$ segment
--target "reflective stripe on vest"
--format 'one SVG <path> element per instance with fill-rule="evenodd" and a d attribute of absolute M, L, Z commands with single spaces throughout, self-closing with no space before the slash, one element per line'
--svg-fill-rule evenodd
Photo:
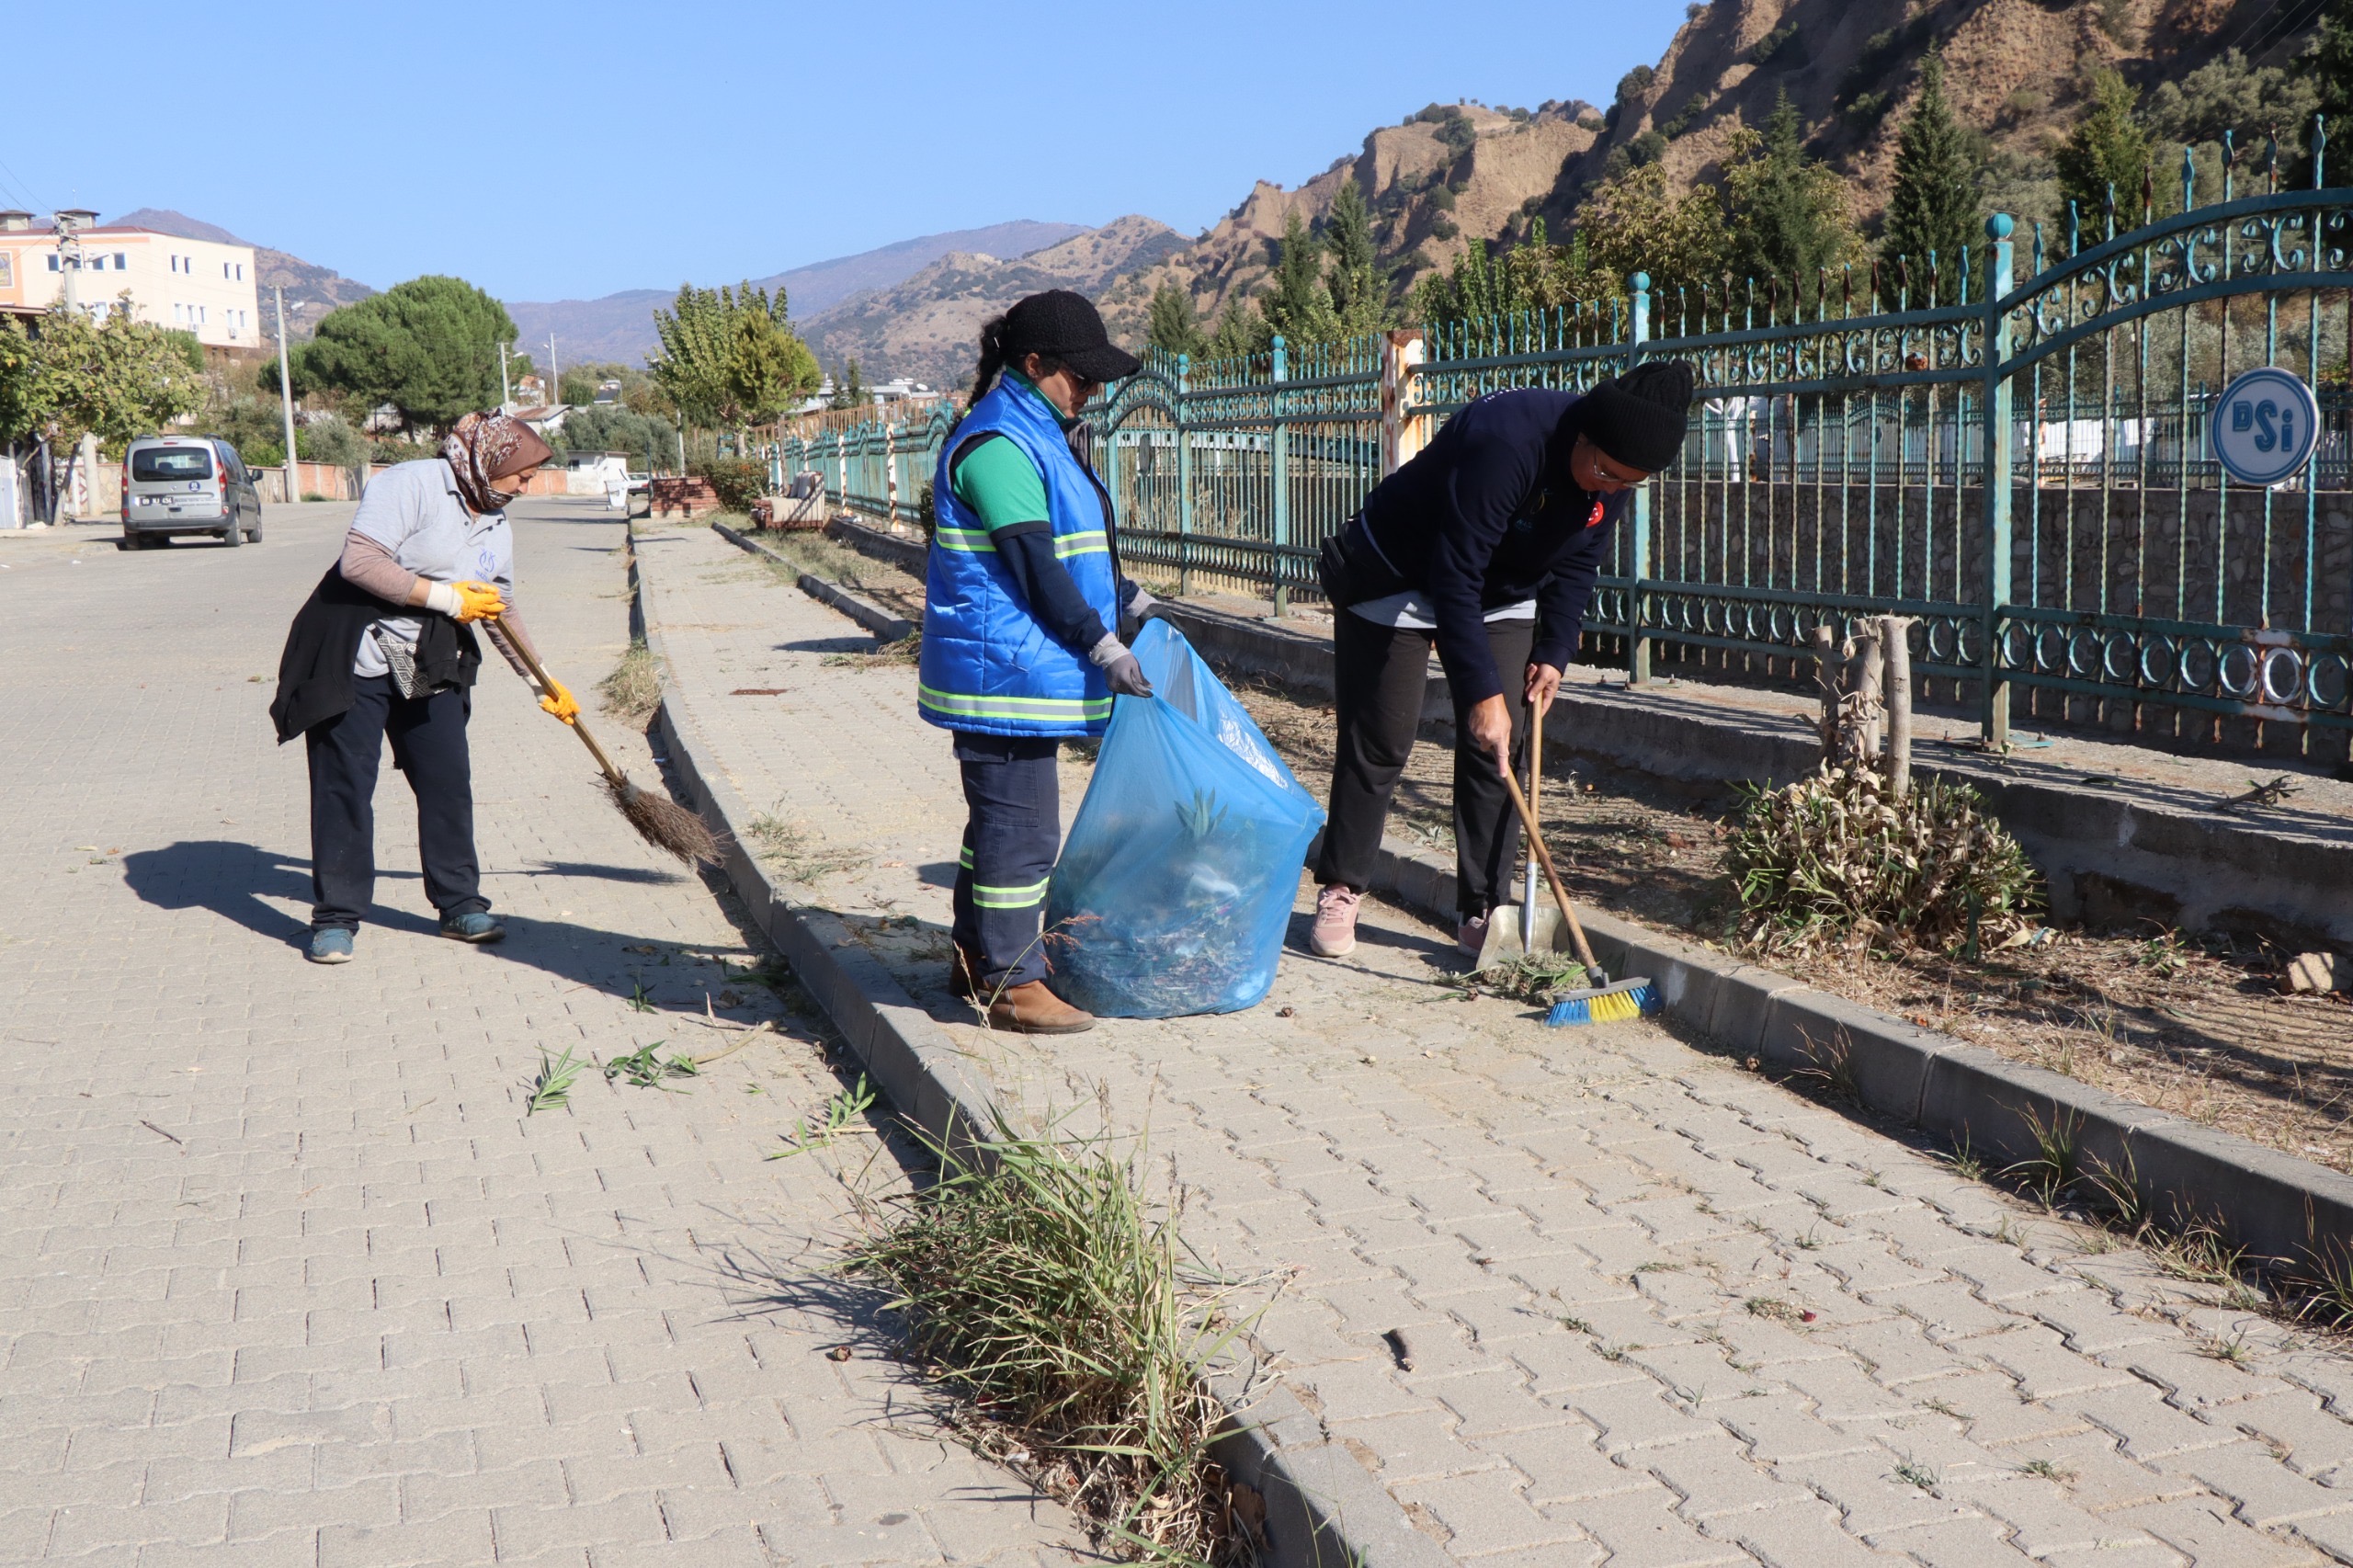
<path fill-rule="evenodd" d="M 942 691 L 926 685 L 919 685 L 919 705 L 945 716 L 1016 721 L 1030 720 L 1086 722 L 1097 719 L 1108 721 L 1113 704 L 1109 697 L 1099 699 L 1025 698 L 1002 694 L 978 695 Z"/>
<path fill-rule="evenodd" d="M 934 532 L 934 542 L 941 548 L 962 552 L 996 552 L 996 548 L 986 529 L 939 527 Z M 1056 558 L 1066 560 L 1082 554 L 1108 552 L 1109 547 L 1108 532 L 1098 529 L 1057 536 L 1052 543 Z"/>

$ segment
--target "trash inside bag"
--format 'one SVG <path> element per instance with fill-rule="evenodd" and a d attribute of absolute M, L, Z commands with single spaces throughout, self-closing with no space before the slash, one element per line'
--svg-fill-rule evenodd
<path fill-rule="evenodd" d="M 1154 699 L 1119 699 L 1081 807 L 1051 880 L 1045 916 L 1055 991 L 1074 1005 L 1103 1017 L 1160 1017 L 1242 1010 L 1263 999 L 1273 983 L 1308 846 L 1324 823 L 1324 812 L 1300 785 L 1246 712 L 1169 622 L 1149 622 L 1131 649 L 1156 691 Z"/>

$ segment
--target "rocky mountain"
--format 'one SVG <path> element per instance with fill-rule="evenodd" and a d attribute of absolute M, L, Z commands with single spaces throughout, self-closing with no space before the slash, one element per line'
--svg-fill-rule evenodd
<path fill-rule="evenodd" d="M 1901 0 L 1865 6 L 1844 0 L 1718 0 L 1695 5 L 1659 62 L 1629 70 L 1606 112 L 1582 103 L 1549 104 L 1534 111 L 1433 105 L 1402 125 L 1372 131 L 1358 153 L 1294 188 L 1263 182 L 1207 235 L 1108 284 L 1102 301 L 1117 333 L 1140 341 L 1151 292 L 1164 281 L 1186 287 L 1206 325 L 1231 298 L 1249 293 L 1270 273 L 1288 216 L 1320 222 L 1343 181 L 1355 181 L 1373 211 L 1380 258 L 1400 294 L 1423 274 L 1448 266 L 1473 238 L 1510 244 L 1540 215 L 1555 242 L 1567 237 L 1587 191 L 1614 169 L 1656 160 L 1678 187 L 1717 176 L 1735 130 L 1762 127 L 1784 92 L 1802 118 L 1811 149 L 1848 178 L 1859 222 L 1874 233 L 1891 189 L 1900 126 L 1919 91 L 1921 59 L 1931 47 L 1940 51 L 1955 112 L 1984 138 L 1986 202 L 2027 218 L 2054 216 L 2050 153 L 2081 111 L 2095 70 L 2113 65 L 2145 96 L 2237 50 L 2257 62 L 2288 66 L 2313 22 L 2318 0 Z"/>
<path fill-rule="evenodd" d="M 961 251 L 1018 256 L 1089 232 L 1080 224 L 1022 220 L 980 228 L 924 235 L 849 256 L 817 262 L 753 280 L 759 288 L 786 290 L 796 322 L 806 323 L 854 296 L 896 286 L 943 257 Z M 547 336 L 556 335 L 560 361 L 640 364 L 657 346 L 651 312 L 672 302 L 676 288 L 627 290 L 588 301 L 506 301 L 525 348 L 543 356 Z M 708 286 L 738 281 L 731 278 L 697 279 Z"/>
<path fill-rule="evenodd" d="M 1007 257 L 978 251 L 951 251 L 893 286 L 854 295 L 827 311 L 795 320 L 829 372 L 856 357 L 868 381 L 903 375 L 937 386 L 959 386 L 971 380 L 980 326 L 1024 294 L 1063 287 L 1098 296 L 1115 278 L 1139 276 L 1188 244 L 1178 233 L 1150 218 L 1131 215 L 1023 255 Z"/>
<path fill-rule="evenodd" d="M 1150 296 L 1165 281 L 1188 288 L 1204 320 L 1214 317 L 1229 299 L 1249 294 L 1271 271 L 1287 222 L 1295 212 L 1310 228 L 1323 221 L 1343 182 L 1355 181 L 1371 209 L 1379 254 L 1404 289 L 1421 272 L 1458 253 L 1470 236 L 1492 237 L 1518 222 L 1550 195 L 1594 146 L 1603 122 L 1588 105 L 1574 100 L 1530 111 L 1493 109 L 1476 104 L 1434 107 L 1404 123 L 1369 133 L 1360 150 L 1293 189 L 1260 180 L 1245 200 L 1204 235 L 1108 286 L 1100 301 L 1114 332 L 1140 340 Z"/>
<path fill-rule="evenodd" d="M 327 268 L 278 250 L 256 244 L 256 271 L 262 304 L 259 313 L 264 341 L 275 344 L 277 324 L 270 291 L 275 286 L 284 288 L 289 336 L 297 342 L 313 336 L 319 319 L 335 308 L 369 297 L 378 290 Z M 252 244 L 222 228 L 170 210 L 142 208 L 105 221 L 108 225 L 132 227 L 194 239 L 233 244 Z"/>

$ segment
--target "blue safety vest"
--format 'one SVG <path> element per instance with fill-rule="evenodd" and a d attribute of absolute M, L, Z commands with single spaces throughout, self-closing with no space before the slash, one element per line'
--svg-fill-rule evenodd
<path fill-rule="evenodd" d="M 927 564 L 926 600 L 919 664 L 919 713 L 930 722 L 953 730 L 1011 736 L 1057 737 L 1100 736 L 1108 725 L 1113 701 L 1101 671 L 1044 630 L 1018 597 L 981 519 L 954 496 L 950 470 L 954 454 L 981 434 L 994 432 L 1018 445 L 1043 475 L 1055 554 L 1108 629 L 1117 626 L 1117 588 L 1108 494 L 1072 451 L 1052 411 L 1040 395 L 1006 377 L 975 404 L 942 450 L 934 481 L 936 525 Z"/>

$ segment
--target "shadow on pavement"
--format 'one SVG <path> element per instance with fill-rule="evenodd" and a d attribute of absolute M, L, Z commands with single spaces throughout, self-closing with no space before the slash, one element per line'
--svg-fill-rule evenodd
<path fill-rule="evenodd" d="M 142 902 L 167 910 L 203 909 L 288 948 L 299 947 L 308 932 L 307 919 L 284 912 L 282 903 L 307 909 L 312 898 L 308 859 L 279 855 L 240 841 L 198 839 L 123 856 L 124 881 Z M 510 927 L 506 940 L 483 950 L 492 957 L 526 964 L 566 980 L 628 999 L 635 983 L 648 999 L 668 1006 L 699 1008 L 705 992 L 718 990 L 718 976 L 695 964 L 679 972 L 629 950 L 646 940 L 631 934 L 501 912 Z M 438 938 L 436 921 L 376 903 L 363 930 Z M 507 875 L 560 874 L 643 883 L 674 880 L 671 874 L 556 861 L 546 872 L 520 871 Z M 745 963 L 766 956 L 745 945 L 696 945 L 693 950 Z M 379 879 L 416 880 L 416 870 L 381 869 Z M 659 940 L 654 944 L 666 951 L 676 944 Z"/>

